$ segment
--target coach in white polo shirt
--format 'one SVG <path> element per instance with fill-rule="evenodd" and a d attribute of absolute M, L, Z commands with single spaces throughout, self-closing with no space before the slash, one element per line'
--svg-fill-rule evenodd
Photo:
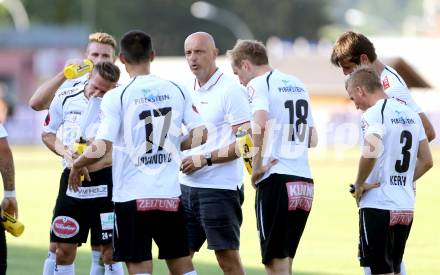
<path fill-rule="evenodd" d="M 225 274 L 244 274 L 239 253 L 240 227 L 242 222 L 242 214 L 241 205 L 244 199 L 242 186 L 243 174 L 243 162 L 238 158 L 235 148 L 235 133 L 241 125 L 249 123 L 250 113 L 246 97 L 242 87 L 232 78 L 222 73 L 216 66 L 215 60 L 218 53 L 214 40 L 210 34 L 202 32 L 190 34 L 186 39 L 184 45 L 185 55 L 189 66 L 195 77 L 192 95 L 195 106 L 208 128 L 208 141 L 201 149 L 183 152 L 186 157 L 182 162 L 182 172 L 180 176 L 182 192 L 182 199 L 186 217 L 190 248 L 193 253 L 198 251 L 206 239 L 208 244 L 208 249 L 214 250 L 220 267 Z"/>

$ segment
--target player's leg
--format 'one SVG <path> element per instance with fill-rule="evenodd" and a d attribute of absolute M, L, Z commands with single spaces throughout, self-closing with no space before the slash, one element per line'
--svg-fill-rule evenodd
<path fill-rule="evenodd" d="M 397 224 L 391 227 L 394 234 L 393 245 L 393 256 L 394 270 L 395 274 L 406 275 L 405 267 L 402 261 L 406 245 L 407 240 L 409 236 L 411 230 L 413 217 L 413 212 L 409 211 L 405 211 L 405 212 L 400 214 L 405 217 L 401 220 L 400 224 Z"/>
<path fill-rule="evenodd" d="M 257 223 L 258 225 L 262 257 L 262 261 L 268 274 L 292 274 L 292 263 L 303 232 L 307 221 L 312 202 L 313 184 L 312 180 L 293 176 L 285 175 L 273 174 L 258 184 L 256 203 Z M 295 194 L 300 191 L 302 194 Z"/>
<path fill-rule="evenodd" d="M 175 209 L 168 211 L 151 211 L 151 222 L 150 224 L 153 230 L 153 238 L 159 249 L 159 259 L 165 259 L 170 273 L 172 275 L 188 274 L 189 275 L 196 274 L 192 262 L 188 242 L 188 236 L 186 230 L 184 214 L 182 205 L 180 204 L 177 209 Z"/>
<path fill-rule="evenodd" d="M 99 245 L 91 245 L 91 260 L 90 275 L 104 275 L 105 270 L 104 267 L 102 258 L 101 249 Z M 91 238 L 93 238 L 93 231 L 91 231 Z"/>
<path fill-rule="evenodd" d="M 390 218 L 389 211 L 385 210 L 370 208 L 362 208 L 359 213 L 360 223 L 359 222 L 360 232 L 360 239 L 361 247 L 360 260 L 362 265 L 365 266 L 370 267 L 371 274 L 394 274 L 392 244 L 392 233 L 389 226 Z"/>
<path fill-rule="evenodd" d="M 43 269 L 43 275 L 53 275 L 54 273 L 55 266 L 56 262 L 56 243 L 52 243 L 52 241 L 49 246 L 48 253 L 48 254 L 44 262 Z"/>
<path fill-rule="evenodd" d="M 91 186 L 98 187 L 100 188 L 96 188 L 95 198 L 91 198 L 87 201 L 89 202 L 88 211 L 90 213 L 91 233 L 91 246 L 99 251 L 95 255 L 99 254 L 101 263 L 99 263 L 100 273 L 92 274 L 90 275 L 99 275 L 103 274 L 110 275 L 116 275 L 123 274 L 123 270 L 122 263 L 115 263 L 112 259 L 112 240 L 114 220 L 114 208 L 112 200 L 111 202 L 112 190 L 112 167 L 108 167 L 98 171 L 90 173 L 91 182 Z"/>
<path fill-rule="evenodd" d="M 244 269 L 242 265 L 239 252 L 240 238 L 240 228 L 242 221 L 242 211 L 241 206 L 243 202 L 243 189 L 232 190 L 214 189 L 202 188 L 199 190 L 200 212 L 200 219 L 207 238 L 208 245 L 208 249 L 214 250 L 218 263 L 224 274 L 244 274 Z"/>
<path fill-rule="evenodd" d="M 152 256 L 151 252 L 152 242 L 152 227 L 149 223 L 151 219 L 146 212 L 137 211 L 136 201 L 123 202 L 122 203 L 116 202 L 114 208 L 113 246 L 113 260 L 126 263 L 129 274 L 152 274 Z"/>
<path fill-rule="evenodd" d="M 195 252 L 198 252 L 205 241 L 206 237 L 205 233 L 200 221 L 200 211 L 199 192 L 200 188 L 196 188 L 183 185 L 181 185 L 181 204 L 183 213 L 185 220 L 185 224 L 190 252 L 191 259 L 194 256 Z"/>

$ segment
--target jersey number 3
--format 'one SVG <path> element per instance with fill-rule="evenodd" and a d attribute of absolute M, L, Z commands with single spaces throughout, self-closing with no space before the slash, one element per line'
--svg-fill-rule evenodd
<path fill-rule="evenodd" d="M 411 132 L 404 130 L 401 134 L 400 138 L 400 142 L 403 146 L 402 147 L 401 155 L 402 153 L 403 159 L 401 160 L 397 160 L 395 164 L 395 168 L 396 172 L 401 173 L 407 172 L 409 168 L 411 154 L 410 156 L 410 150 L 412 146 L 412 137 Z"/>
<path fill-rule="evenodd" d="M 295 133 L 300 143 L 303 142 L 305 138 L 306 129 L 307 125 L 308 109 L 308 102 L 302 99 L 298 99 L 294 104 L 294 100 L 289 100 L 285 101 L 284 105 L 287 110 L 288 108 L 289 116 L 289 135 L 288 141 L 295 141 Z"/>

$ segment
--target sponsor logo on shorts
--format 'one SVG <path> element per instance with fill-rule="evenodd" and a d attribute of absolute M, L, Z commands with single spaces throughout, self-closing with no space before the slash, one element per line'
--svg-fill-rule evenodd
<path fill-rule="evenodd" d="M 111 230 L 113 229 L 114 219 L 114 214 L 113 212 L 109 212 L 107 213 L 100 213 L 101 224 L 102 230 Z"/>
<path fill-rule="evenodd" d="M 66 192 L 66 195 L 70 197 L 81 199 L 91 199 L 96 198 L 107 197 L 108 193 L 108 186 L 106 185 L 100 185 L 96 186 L 84 187 L 79 187 L 78 191 L 74 192 L 68 188 Z"/>
<path fill-rule="evenodd" d="M 140 199 L 136 200 L 137 207 L 137 211 L 147 211 L 156 210 L 172 212 L 177 212 L 179 206 L 180 200 L 179 198 L 168 198 L 170 199 L 162 198 L 146 198 L 144 199 Z"/>
<path fill-rule="evenodd" d="M 54 220 L 51 227 L 52 232 L 58 237 L 61 238 L 70 238 L 76 235 L 79 231 L 79 226 L 78 222 L 74 219 L 70 217 L 66 216 L 57 216 Z"/>
<path fill-rule="evenodd" d="M 287 182 L 286 185 L 288 196 L 289 203 L 288 204 L 288 210 L 290 211 L 295 210 L 299 208 L 305 211 L 309 211 L 311 210 L 314 192 L 314 186 L 312 183 L 297 181 L 299 182 Z"/>
<path fill-rule="evenodd" d="M 390 211 L 390 221 L 389 225 L 391 226 L 399 224 L 402 225 L 409 225 L 413 219 L 413 211 Z"/>

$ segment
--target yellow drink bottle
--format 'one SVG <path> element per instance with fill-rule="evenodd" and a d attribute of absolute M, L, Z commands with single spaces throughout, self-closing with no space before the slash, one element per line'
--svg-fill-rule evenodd
<path fill-rule="evenodd" d="M 4 212 L 3 217 L 2 219 L 1 217 L 1 222 L 6 231 L 12 234 L 13 236 L 18 237 L 23 233 L 24 229 L 24 224 L 23 224 L 15 219 L 14 217 L 10 215 L 6 212 Z"/>
<path fill-rule="evenodd" d="M 249 174 L 252 174 L 252 159 L 251 152 L 250 152 L 253 145 L 252 139 L 245 129 L 239 128 L 236 134 L 236 142 L 238 146 L 240 153 L 240 154 L 243 158 L 244 163 L 247 170 Z"/>
<path fill-rule="evenodd" d="M 72 79 L 77 78 L 89 72 L 93 69 L 93 62 L 89 59 L 83 59 L 83 64 L 79 65 L 75 64 L 71 64 L 65 67 L 64 70 L 64 76 L 68 79 Z"/>
<path fill-rule="evenodd" d="M 87 144 L 86 140 L 81 137 L 79 139 L 75 141 L 74 145 L 74 149 L 77 154 L 81 155 L 84 151 L 87 146 Z M 83 180 L 84 182 L 84 175 L 82 175 L 80 179 L 82 183 Z"/>

